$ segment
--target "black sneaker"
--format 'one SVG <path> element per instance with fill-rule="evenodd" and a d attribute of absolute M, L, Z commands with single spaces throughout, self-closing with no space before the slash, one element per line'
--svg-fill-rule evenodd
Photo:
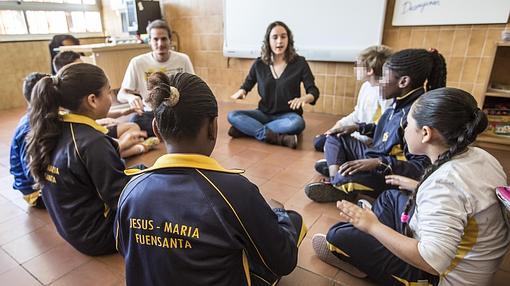
<path fill-rule="evenodd" d="M 314 166 L 315 170 L 320 174 L 326 177 L 329 177 L 329 170 L 326 159 L 321 159 L 317 161 L 316 162 Z"/>
<path fill-rule="evenodd" d="M 237 129 L 235 127 L 231 126 L 228 131 L 228 135 L 232 137 L 233 138 L 237 138 L 246 137 L 248 136 Z"/>
<path fill-rule="evenodd" d="M 326 202 L 334 202 L 343 200 L 354 201 L 356 196 L 351 193 L 346 193 L 340 190 L 335 188 L 331 183 L 327 182 L 317 182 L 308 184 L 305 188 L 305 194 L 312 200 L 319 203 Z"/>

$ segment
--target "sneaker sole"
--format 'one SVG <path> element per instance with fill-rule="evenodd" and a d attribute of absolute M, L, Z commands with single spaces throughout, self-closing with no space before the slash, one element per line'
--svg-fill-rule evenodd
<path fill-rule="evenodd" d="M 348 263 L 343 261 L 339 258 L 334 255 L 328 248 L 326 236 L 322 234 L 315 234 L 312 239 L 312 246 L 316 254 L 320 259 L 326 263 L 343 270 L 349 273 L 354 276 L 361 278 L 367 277 L 367 275 L 355 267 Z"/>
<path fill-rule="evenodd" d="M 305 194 L 312 200 L 316 202 L 322 203 L 329 202 L 334 202 L 338 201 L 345 200 L 351 201 L 353 196 L 342 191 L 337 189 L 330 185 L 322 183 L 313 183 L 305 186 Z"/>

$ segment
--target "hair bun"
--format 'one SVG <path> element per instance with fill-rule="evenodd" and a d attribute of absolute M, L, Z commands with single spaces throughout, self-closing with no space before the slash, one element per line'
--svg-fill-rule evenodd
<path fill-rule="evenodd" d="M 435 48 L 430 48 L 429 47 L 428 52 L 434 54 L 438 54 L 439 53 L 437 49 Z"/>
<path fill-rule="evenodd" d="M 169 86 L 169 88 L 170 92 L 168 97 L 163 101 L 164 104 L 169 107 L 173 107 L 179 102 L 180 96 L 178 89 L 173 86 Z"/>

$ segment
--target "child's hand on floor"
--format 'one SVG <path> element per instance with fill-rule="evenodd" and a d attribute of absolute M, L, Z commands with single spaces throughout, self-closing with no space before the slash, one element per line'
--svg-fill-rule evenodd
<path fill-rule="evenodd" d="M 413 179 L 406 177 L 398 175 L 389 175 L 385 177 L 386 183 L 387 184 L 396 186 L 400 189 L 411 191 L 414 191 L 417 187 L 419 183 L 419 182 Z"/>
<path fill-rule="evenodd" d="M 352 175 L 361 171 L 370 171 L 376 169 L 380 164 L 380 160 L 376 158 L 371 158 L 373 159 L 363 159 L 350 161 L 346 162 L 340 166 L 338 173 L 342 175 L 343 176 Z"/>
<path fill-rule="evenodd" d="M 337 202 L 337 207 L 340 211 L 340 221 L 351 223 L 355 227 L 369 234 L 373 227 L 380 223 L 378 219 L 374 213 L 368 208 L 362 208 L 356 205 L 345 200 Z"/>

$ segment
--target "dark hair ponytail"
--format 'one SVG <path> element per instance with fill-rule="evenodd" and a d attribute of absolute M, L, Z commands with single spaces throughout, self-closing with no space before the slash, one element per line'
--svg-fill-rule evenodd
<path fill-rule="evenodd" d="M 389 57 L 385 64 L 385 66 L 395 72 L 399 77 L 404 76 L 409 76 L 411 79 L 411 88 L 417 88 L 424 85 L 427 81 L 426 87 L 427 91 L 446 86 L 446 78 L 447 74 L 446 69 L 446 63 L 444 57 L 435 49 L 428 50 L 422 49 L 406 49 L 395 53 Z"/>
<path fill-rule="evenodd" d="M 189 73 L 178 73 L 169 77 L 165 74 L 161 72 L 155 72 L 149 77 L 148 82 L 149 96 L 146 101 L 153 109 L 157 125 L 161 135 L 166 141 L 173 140 L 178 140 L 184 138 L 194 138 L 197 134 L 204 121 L 218 116 L 217 102 L 212 92 L 205 82 L 197 76 Z"/>
<path fill-rule="evenodd" d="M 31 173 L 38 185 L 43 182 L 46 170 L 51 161 L 51 156 L 55 148 L 58 143 L 58 139 L 61 133 L 62 124 L 59 118 L 59 107 L 66 108 L 72 112 L 77 110 L 81 105 L 84 98 L 91 94 L 99 95 L 103 89 L 107 86 L 108 81 L 103 71 L 98 67 L 94 65 L 81 63 L 66 66 L 58 72 L 56 76 L 48 76 L 43 78 L 36 84 L 32 93 L 30 115 L 29 119 L 31 130 L 27 136 L 29 166 Z"/>
<path fill-rule="evenodd" d="M 438 157 L 436 161 L 426 169 L 417 188 L 413 192 L 409 198 L 404 210 L 404 214 L 409 214 L 414 205 L 418 190 L 422 183 L 435 171 L 443 164 L 451 160 L 454 156 L 467 150 L 468 146 L 473 143 L 477 136 L 487 128 L 488 122 L 487 117 L 484 112 L 477 107 L 477 103 L 473 96 L 467 92 L 456 88 L 440 88 L 427 92 L 416 100 L 411 110 L 411 115 L 416 121 L 418 127 L 428 126 L 438 131 L 449 147 L 449 149 Z M 405 236 L 412 236 L 407 221 L 403 222 Z"/>

